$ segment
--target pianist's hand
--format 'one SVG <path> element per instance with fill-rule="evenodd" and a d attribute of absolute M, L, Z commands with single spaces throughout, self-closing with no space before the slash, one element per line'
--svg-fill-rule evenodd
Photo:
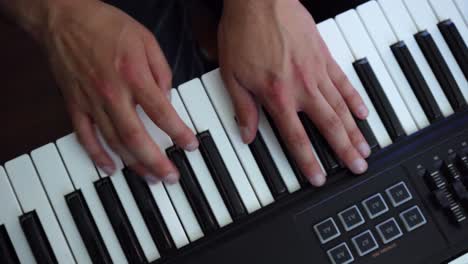
<path fill-rule="evenodd" d="M 178 171 L 150 138 L 137 115 L 135 108 L 136 104 L 140 104 L 147 114 L 157 125 L 171 136 L 178 145 L 190 151 L 198 147 L 198 141 L 189 128 L 182 122 L 168 100 L 168 96 L 171 85 L 171 71 L 155 38 L 144 27 L 121 11 L 100 1 L 74 1 L 83 4 L 59 10 L 50 23 L 50 31 L 43 36 L 43 42 L 47 50 L 54 73 L 63 93 L 75 129 L 82 144 L 98 166 L 109 172 L 115 169 L 114 164 L 99 142 L 96 135 L 95 123 L 112 149 L 116 152 L 141 175 L 148 177 L 153 183 L 157 178 L 170 182 L 178 181 Z"/>
<path fill-rule="evenodd" d="M 247 143 L 253 140 L 257 132 L 258 116 L 256 99 L 264 106 L 271 115 L 290 151 L 304 174 L 313 185 L 320 186 L 325 182 L 325 178 L 311 150 L 310 142 L 297 114 L 298 111 L 304 111 L 320 130 L 340 159 L 355 173 L 361 174 L 368 168 L 365 159 L 370 155 L 370 148 L 353 120 L 352 113 L 363 120 L 369 112 L 360 97 L 331 56 L 321 37 L 311 16 L 299 1 L 272 0 L 268 1 L 260 0 L 225 0 L 225 6 L 219 28 L 219 51 L 221 70 L 224 80 L 233 99 L 243 139 Z"/>

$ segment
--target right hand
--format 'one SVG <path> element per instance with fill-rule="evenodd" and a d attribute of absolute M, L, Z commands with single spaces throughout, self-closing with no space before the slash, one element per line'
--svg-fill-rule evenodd
<path fill-rule="evenodd" d="M 171 82 L 171 71 L 154 36 L 138 22 L 119 10 L 100 1 L 79 1 L 78 6 L 63 8 L 50 17 L 48 30 L 40 38 L 40 42 L 45 46 L 53 72 L 63 93 L 75 129 L 81 143 L 97 165 L 107 173 L 112 173 L 115 169 L 115 164 L 98 140 L 95 124 L 108 144 L 131 168 L 151 182 L 156 182 L 160 179 L 170 183 L 176 182 L 179 177 L 177 170 L 147 133 L 136 111 L 136 105 L 140 104 L 153 122 L 170 136 L 176 144 L 187 150 L 195 150 L 198 146 L 198 142 L 194 134 L 181 120 L 169 101 Z"/>

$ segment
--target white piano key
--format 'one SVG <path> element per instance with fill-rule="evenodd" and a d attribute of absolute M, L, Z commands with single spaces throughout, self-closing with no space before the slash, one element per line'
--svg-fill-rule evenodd
<path fill-rule="evenodd" d="M 64 198 L 66 195 L 75 191 L 74 187 L 64 166 L 60 156 L 54 144 L 48 144 L 31 152 L 31 157 L 36 167 L 39 176 L 42 181 L 50 202 L 55 212 L 64 233 L 68 241 L 76 261 L 79 263 L 93 263 L 88 253 L 84 243 L 76 226 L 70 211 Z"/>
<path fill-rule="evenodd" d="M 120 157 L 112 150 L 103 137 L 101 132 L 96 127 L 96 133 L 98 140 L 101 144 L 103 146 L 104 150 L 110 157 L 114 163 L 116 170 L 117 171 L 121 170 L 125 167 Z M 108 176 L 106 172 L 104 172 L 101 168 L 97 167 L 99 174 L 100 175 L 104 177 L 104 176 Z"/>
<path fill-rule="evenodd" d="M 399 40 L 404 41 L 413 58 L 418 66 L 421 73 L 433 95 L 436 102 L 443 115 L 446 117 L 454 113 L 454 111 L 441 87 L 424 56 L 414 37 L 418 30 L 406 8 L 404 5 L 402 0 L 380 0 L 378 1 L 387 19 L 396 35 Z"/>
<path fill-rule="evenodd" d="M 7 231 L 16 253 L 21 263 L 36 263 L 35 259 L 24 234 L 18 219 L 23 213 L 9 180 L 3 168 L 0 165 L 0 225 L 2 224 L 6 226 Z"/>
<path fill-rule="evenodd" d="M 426 0 L 404 0 L 405 4 L 417 26 L 420 31 L 427 30 L 431 35 L 448 66 L 466 101 L 468 102 L 468 82 L 464 76 L 459 66 L 449 48 L 442 35 L 438 29 L 437 25 L 439 21 L 438 20 L 429 4 Z M 450 1 L 446 1 L 447 3 Z"/>
<path fill-rule="evenodd" d="M 467 264 L 468 262 L 468 253 L 464 254 L 453 260 L 448 263 L 449 264 Z"/>
<path fill-rule="evenodd" d="M 219 192 L 208 168 L 205 163 L 199 149 L 191 152 L 185 151 L 188 160 L 199 183 L 202 190 L 213 213 L 220 227 L 223 227 L 233 222 L 228 210 Z M 172 103 L 179 116 L 190 129 L 195 133 L 196 133 L 195 129 L 189 116 L 176 89 L 172 89 L 171 93 Z"/>
<path fill-rule="evenodd" d="M 356 60 L 350 50 L 336 23 L 333 19 L 329 19 L 318 24 L 318 29 L 328 48 L 333 57 L 345 74 L 350 82 L 360 95 L 369 110 L 367 121 L 380 147 L 383 148 L 393 143 L 374 106 L 353 67 L 352 63 Z"/>
<path fill-rule="evenodd" d="M 337 16 L 336 21 L 348 44 L 356 59 L 367 58 L 374 71 L 377 78 L 380 83 L 402 126 L 407 135 L 410 135 L 418 130 L 417 126 L 412 117 L 392 79 L 386 69 L 370 38 L 367 33 L 365 28 L 361 22 L 355 10 L 350 10 Z"/>
<path fill-rule="evenodd" d="M 242 142 L 240 133 L 234 118 L 235 114 L 232 102 L 220 75 L 219 69 L 206 74 L 202 78 L 203 83 L 208 94 L 214 106 L 240 160 L 256 192 L 257 196 L 262 204 L 264 206 L 274 201 L 271 193 L 248 146 Z M 275 162 L 279 172 L 289 192 L 297 191 L 300 187 L 298 181 L 282 150 L 266 117 L 261 109 L 259 111 L 259 130 L 262 136 L 274 162 Z M 316 159 L 320 161 L 316 155 Z"/>
<path fill-rule="evenodd" d="M 127 183 L 121 170 L 117 170 L 110 178 L 115 189 L 118 197 L 128 217 L 130 223 L 133 229 L 141 247 L 148 261 L 152 262 L 160 258 L 160 254 L 151 236 L 147 227 L 139 210 L 136 202 Z M 103 171 L 99 170 L 101 177 L 107 177 Z M 121 162 L 120 158 L 117 162 Z"/>
<path fill-rule="evenodd" d="M 30 157 L 27 155 L 23 155 L 6 163 L 5 167 L 13 188 L 21 205 L 21 207 L 25 213 L 35 210 L 41 223 L 56 258 L 59 263 L 75 263 L 74 259 L 64 235 L 56 218 L 46 193 L 43 188 Z"/>
<path fill-rule="evenodd" d="M 468 1 L 464 0 L 454 0 L 455 3 L 457 7 L 459 12 L 461 13 L 462 17 L 463 18 L 466 25 L 468 26 Z"/>
<path fill-rule="evenodd" d="M 204 236 L 204 235 L 187 198 L 180 184 L 181 183 L 169 184 L 158 183 L 157 185 L 164 185 L 170 197 L 177 214 L 172 209 L 170 215 L 169 213 L 161 212 L 172 236 L 177 244 L 184 245 L 188 242 L 184 232 L 184 228 L 188 237 L 192 242 Z M 173 145 L 170 137 L 154 124 L 141 107 L 137 105 L 137 112 L 149 134 L 154 141 L 160 148 L 163 155 L 166 155 L 165 150 Z M 179 219 L 181 223 L 183 227 L 179 224 Z M 155 197 L 158 203 L 158 197 Z M 177 215 L 180 217 L 177 219 Z"/>
<path fill-rule="evenodd" d="M 259 109 L 259 121 L 258 128 L 262 136 L 266 146 L 286 186 L 289 192 L 292 193 L 300 189 L 301 187 L 299 182 L 277 138 L 265 114 L 262 109 Z M 323 172 L 326 173 L 320 160 L 315 151 L 314 150 L 314 154 L 321 167 Z"/>
<path fill-rule="evenodd" d="M 58 140 L 56 144 L 73 183 L 77 190 L 81 190 L 93 218 L 100 233 L 111 258 L 114 263 L 127 263 L 125 255 L 109 220 L 95 188 L 94 186 L 94 182 L 100 179 L 94 165 L 78 141 L 75 133 L 73 133 Z"/>
<path fill-rule="evenodd" d="M 232 145 L 259 200 L 262 206 L 266 206 L 275 201 L 264 178 L 248 145 L 243 143 L 238 126 L 235 120 L 235 111 L 229 96 L 221 78 L 219 68 L 202 76 L 202 81 L 205 88 L 206 92 L 210 99 Z"/>
<path fill-rule="evenodd" d="M 398 42 L 398 41 L 377 2 L 373 1 L 370 1 L 357 7 L 357 11 L 363 23 L 379 54 L 394 82 L 401 96 L 419 129 L 422 129 L 430 125 L 427 117 L 403 72 L 391 50 L 390 46 Z"/>
<path fill-rule="evenodd" d="M 454 2 L 450 1 L 430 0 L 428 1 L 437 17 L 439 22 L 449 19 L 455 24 L 458 30 L 466 45 L 468 45 L 468 27 L 465 23 L 462 16 L 459 12 Z M 467 4 L 464 5 L 468 8 Z"/>
<path fill-rule="evenodd" d="M 232 179 L 248 212 L 251 213 L 261 208 L 260 204 L 248 179 L 223 128 L 209 99 L 199 79 L 195 79 L 181 85 L 179 88 L 179 92 L 182 99 L 196 128 L 199 133 L 209 130 L 212 137 L 226 166 L 227 169 L 232 177 Z"/>

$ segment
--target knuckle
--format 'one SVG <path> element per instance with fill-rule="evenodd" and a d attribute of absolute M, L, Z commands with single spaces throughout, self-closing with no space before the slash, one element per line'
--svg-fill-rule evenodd
<path fill-rule="evenodd" d="M 349 81 L 346 75 L 338 68 L 337 71 L 336 75 L 334 79 L 335 85 L 338 87 L 347 87 L 349 85 Z"/>
<path fill-rule="evenodd" d="M 307 138 L 306 134 L 299 130 L 295 130 L 295 131 L 291 133 L 289 140 L 290 144 L 298 148 L 301 148 L 305 146 L 308 146 L 309 142 L 308 138 Z"/>
<path fill-rule="evenodd" d="M 337 133 L 337 131 L 339 131 L 344 128 L 343 127 L 341 119 L 335 114 L 332 114 L 324 118 L 323 124 L 322 128 L 323 128 L 325 134 L 329 135 L 333 135 Z"/>
<path fill-rule="evenodd" d="M 141 68 L 137 66 L 139 64 L 134 63 L 128 54 L 124 54 L 116 62 L 116 72 L 129 84 L 131 88 L 136 89 L 141 89 L 143 86 L 143 82 L 145 79 L 145 72 Z"/>
<path fill-rule="evenodd" d="M 287 105 L 286 86 L 280 81 L 270 81 L 270 85 L 267 85 L 267 87 L 265 87 L 265 97 L 272 103 L 273 103 L 275 108 L 283 109 L 288 106 Z"/>
<path fill-rule="evenodd" d="M 172 74 L 170 70 L 162 70 L 158 77 L 158 83 L 160 87 L 165 88 L 171 88 L 172 82 Z"/>
<path fill-rule="evenodd" d="M 112 86 L 110 81 L 101 77 L 93 76 L 91 78 L 91 83 L 100 98 L 107 104 L 114 104 L 117 100 L 118 102 L 118 93 L 116 89 Z"/>
<path fill-rule="evenodd" d="M 336 100 L 332 106 L 335 111 L 339 117 L 344 117 L 347 115 L 348 111 L 348 107 L 345 101 L 341 98 L 337 99 Z"/>

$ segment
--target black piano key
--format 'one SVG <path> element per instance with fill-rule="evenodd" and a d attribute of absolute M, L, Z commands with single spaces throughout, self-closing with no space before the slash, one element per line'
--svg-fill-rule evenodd
<path fill-rule="evenodd" d="M 439 23 L 438 26 L 451 51 L 465 76 L 468 80 L 468 49 L 455 24 L 450 20 L 446 20 Z"/>
<path fill-rule="evenodd" d="M 264 112 L 273 131 L 291 167 L 293 171 L 301 186 L 304 187 L 310 186 L 310 183 L 300 170 L 298 166 L 293 158 L 289 152 L 288 148 L 287 147 L 273 121 L 273 120 L 267 111 L 264 111 Z"/>
<path fill-rule="evenodd" d="M 264 177 L 267 184 L 274 198 L 278 199 L 287 194 L 288 194 L 287 188 L 272 158 L 260 132 L 258 131 L 256 136 L 252 143 L 249 144 L 249 147 L 259 167 L 261 172 Z"/>
<path fill-rule="evenodd" d="M 0 263 L 7 264 L 19 264 L 20 262 L 16 253 L 5 226 L 4 225 L 0 225 Z"/>
<path fill-rule="evenodd" d="M 81 191 L 77 190 L 65 196 L 65 199 L 75 223 L 83 241 L 93 263 L 107 263 L 111 264 L 112 262 L 111 258 L 108 252 L 101 235 L 98 229 L 94 220 L 84 197 Z"/>
<path fill-rule="evenodd" d="M 467 105 L 460 90 L 448 66 L 439 50 L 431 36 L 427 31 L 422 31 L 415 35 L 417 42 L 430 66 L 441 86 L 451 105 L 456 112 L 462 109 Z"/>
<path fill-rule="evenodd" d="M 377 152 L 380 148 L 380 146 L 367 121 L 365 120 L 357 119 L 356 117 L 355 121 L 358 127 L 369 145 L 370 148 L 372 153 L 373 153 Z"/>
<path fill-rule="evenodd" d="M 21 226 L 35 258 L 38 263 L 58 263 L 58 262 L 49 242 L 41 223 L 39 218 L 35 211 L 31 211 L 20 216 L 20 222 Z"/>
<path fill-rule="evenodd" d="M 219 227 L 212 211 L 196 177 L 183 150 L 175 146 L 166 149 L 167 155 L 177 168 L 180 174 L 180 184 L 185 193 L 197 219 L 202 229 L 205 234 L 210 234 L 216 231 Z"/>
<path fill-rule="evenodd" d="M 200 143 L 200 150 L 208 168 L 210 171 L 214 181 L 217 186 L 229 211 L 233 219 L 237 220 L 248 214 L 239 194 L 231 177 L 232 177 L 227 169 L 215 143 L 212 138 L 209 131 L 205 131 L 197 135 Z"/>
<path fill-rule="evenodd" d="M 324 138 L 312 122 L 304 112 L 300 112 L 299 116 L 303 126 L 323 165 L 328 174 L 331 174 L 337 170 L 341 167 L 333 151 Z"/>
<path fill-rule="evenodd" d="M 406 135 L 400 122 L 395 113 L 395 111 L 389 101 L 371 66 L 365 57 L 354 62 L 353 65 L 366 90 L 376 109 L 393 141 L 394 141 Z"/>
<path fill-rule="evenodd" d="M 433 95 L 419 69 L 410 52 L 404 42 L 400 41 L 392 45 L 391 49 L 399 64 L 405 76 L 413 90 L 424 111 L 430 122 L 434 122 L 444 117 L 443 116 L 440 109 L 437 104 Z"/>
<path fill-rule="evenodd" d="M 110 178 L 106 177 L 99 180 L 94 183 L 96 189 L 107 215 L 127 259 L 131 263 L 143 263 L 147 261 L 143 251 L 136 236 L 126 213 L 121 203 Z"/>
<path fill-rule="evenodd" d="M 173 254 L 177 249 L 158 207 L 146 182 L 139 176 L 131 170 L 126 167 L 123 171 L 124 176 L 135 199 L 138 207 L 154 241 L 158 249 L 162 256 L 167 256 Z"/>

